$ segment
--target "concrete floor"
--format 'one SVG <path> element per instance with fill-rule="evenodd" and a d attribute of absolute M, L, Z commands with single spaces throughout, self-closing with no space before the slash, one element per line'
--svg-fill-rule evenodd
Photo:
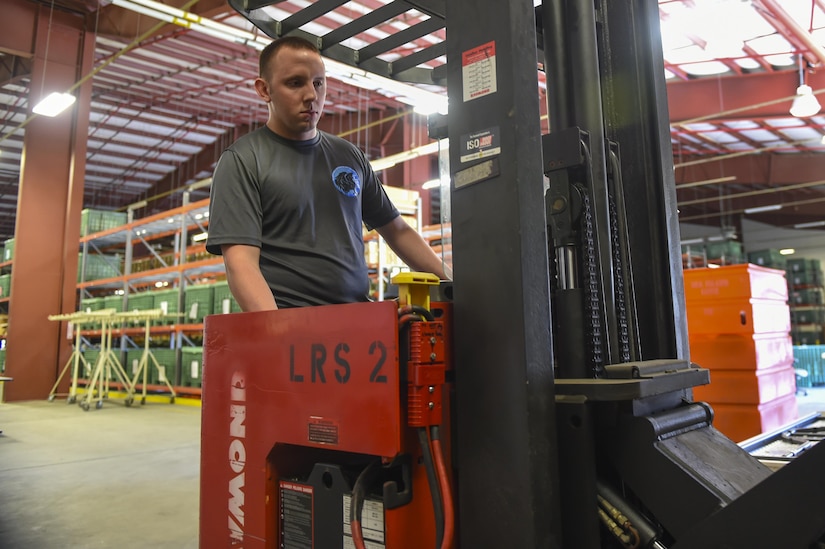
<path fill-rule="evenodd" d="M 97 548 L 108 549 L 194 549 L 198 547 L 198 516 L 200 425 L 200 407 L 149 402 L 143 406 L 124 407 L 122 400 L 113 398 L 105 402 L 102 409 L 85 412 L 76 404 L 68 405 L 65 400 L 0 404 L 0 526 L 0 548 L 17 549 Z"/>
<path fill-rule="evenodd" d="M 53 402 L 39 401 L 0 404 L 0 530 L 0 548 L 71 549 L 194 549 L 198 547 L 198 520 L 200 407 L 150 402 L 143 406 L 124 407 L 122 400 L 112 398 L 99 410 L 82 411 L 76 404 L 69 405 L 63 400 Z M 800 418 L 812 412 L 825 410 L 825 389 L 819 386 L 798 397 Z"/>

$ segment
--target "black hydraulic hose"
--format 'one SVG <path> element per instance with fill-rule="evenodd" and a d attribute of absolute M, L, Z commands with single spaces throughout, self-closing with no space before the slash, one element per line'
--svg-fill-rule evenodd
<path fill-rule="evenodd" d="M 420 444 L 429 487 L 430 489 L 435 519 L 436 535 L 436 548 L 440 547 L 442 543 L 444 530 L 444 515 L 441 492 L 434 465 L 426 426 L 417 429 Z"/>
<path fill-rule="evenodd" d="M 350 508 L 350 523 L 353 542 L 356 549 L 366 549 L 361 526 L 361 520 L 364 501 L 366 497 L 367 488 L 372 481 L 379 465 L 379 461 L 371 461 L 361 472 L 358 476 L 353 487 Z"/>
<path fill-rule="evenodd" d="M 430 311 L 424 307 L 416 305 L 404 305 L 399 310 L 399 314 L 412 313 L 419 315 L 428 321 L 434 321 L 435 318 L 431 311 Z"/>

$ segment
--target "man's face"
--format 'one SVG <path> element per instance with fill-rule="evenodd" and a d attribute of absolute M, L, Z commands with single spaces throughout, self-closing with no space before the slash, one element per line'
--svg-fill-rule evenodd
<path fill-rule="evenodd" d="M 321 115 L 326 93 L 325 67 L 319 54 L 309 50 L 300 50 L 282 46 L 270 61 L 268 75 L 257 79 L 255 83 L 256 92 L 269 104 L 270 112 L 268 126 L 279 135 L 293 140 L 304 140 L 313 138 L 316 134 L 316 127 Z"/>

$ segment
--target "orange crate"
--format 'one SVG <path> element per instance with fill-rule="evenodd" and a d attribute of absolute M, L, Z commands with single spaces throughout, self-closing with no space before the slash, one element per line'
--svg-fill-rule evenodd
<path fill-rule="evenodd" d="M 704 300 L 711 300 L 741 298 L 756 298 L 783 301 L 787 301 L 788 297 L 787 283 L 784 271 L 750 264 L 739 264 L 712 268 L 691 269 L 684 271 L 685 296 L 688 303 Z"/>
<path fill-rule="evenodd" d="M 710 384 L 695 387 L 693 395 L 695 400 L 708 402 L 716 404 L 763 404 L 796 392 L 796 383 L 795 372 L 792 359 L 789 363 L 757 371 L 733 370 L 711 370 L 710 375 Z"/>
<path fill-rule="evenodd" d="M 737 443 L 765 432 L 777 429 L 799 418 L 796 395 L 791 394 L 760 405 L 744 404 L 718 404 L 710 403 L 715 412 L 713 425 L 730 439 Z"/>
<path fill-rule="evenodd" d="M 794 362 L 792 338 L 788 333 L 767 333 L 763 334 L 692 334 L 689 339 L 690 360 L 702 367 L 712 370 L 716 369 L 735 370 L 757 370 Z"/>
<path fill-rule="evenodd" d="M 790 320 L 790 310 L 786 302 L 780 301 L 752 298 L 720 299 L 701 301 L 688 301 L 686 309 L 688 322 L 688 331 L 691 336 L 701 334 L 744 334 L 777 332 L 784 333 L 789 333 L 791 327 Z"/>

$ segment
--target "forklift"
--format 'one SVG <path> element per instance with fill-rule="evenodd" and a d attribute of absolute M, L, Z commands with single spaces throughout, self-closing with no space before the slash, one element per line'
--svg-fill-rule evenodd
<path fill-rule="evenodd" d="M 387 10 L 415 9 L 446 25 L 447 43 L 435 46 L 431 55 L 446 55 L 446 65 L 426 77 L 448 89 L 449 114 L 430 118 L 431 137 L 448 141 L 454 280 L 444 285 L 416 273 L 400 284 L 399 302 L 365 303 L 207 317 L 205 328 L 201 476 L 200 547 L 250 547 L 296 549 L 708 548 L 808 549 L 825 547 L 825 445 L 817 444 L 777 471 L 769 469 L 713 427 L 713 408 L 692 398 L 692 388 L 709 382 L 709 372 L 690 361 L 676 198 L 657 2 L 653 0 L 546 0 L 536 7 L 530 1 L 395 0 Z M 231 5 L 273 39 L 290 32 L 315 40 L 323 54 L 392 77 L 422 82 L 410 59 L 388 68 L 348 53 L 340 43 L 360 25 L 357 20 L 332 36 L 314 37 L 265 13 L 269 0 L 230 0 Z M 546 75 L 550 133 L 541 135 L 538 70 Z M 318 17 L 342 2 L 318 0 L 289 18 Z M 365 25 L 382 17 L 380 8 L 362 18 Z"/>

